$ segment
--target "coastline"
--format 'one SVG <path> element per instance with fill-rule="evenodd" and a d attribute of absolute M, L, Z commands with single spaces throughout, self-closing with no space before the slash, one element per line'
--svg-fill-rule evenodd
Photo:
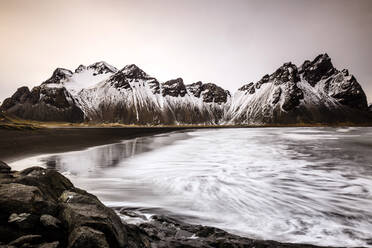
<path fill-rule="evenodd" d="M 26 124 L 19 128 L 1 128 L 0 122 L 0 160 L 10 163 L 16 160 L 31 156 L 49 153 L 56 153 L 79 150 L 95 146 L 104 145 L 119 142 L 123 140 L 138 137 L 176 131 L 190 129 L 249 128 L 279 128 L 308 127 L 372 127 L 372 124 L 364 125 L 358 125 L 350 123 L 341 123 L 333 125 L 315 124 L 298 124 L 284 125 L 280 124 L 274 125 L 269 124 L 265 125 L 204 125 L 181 125 L 159 126 L 144 126 L 113 124 L 104 124 L 96 125 L 84 123 L 79 124 L 65 123 L 38 123 Z"/>
<path fill-rule="evenodd" d="M 48 153 L 54 153 L 68 151 L 80 150 L 85 148 L 119 142 L 122 140 L 149 135 L 164 133 L 185 129 L 186 128 L 151 127 L 152 128 L 142 127 L 110 128 L 87 127 L 85 128 L 75 128 L 67 127 L 65 128 L 40 128 L 32 130 L 28 130 L 0 129 L 0 160 L 10 163 L 10 162 L 30 156 Z"/>
<path fill-rule="evenodd" d="M 66 177 L 54 170 L 37 167 L 31 167 L 21 171 L 12 171 L 8 165 L 0 161 L 0 247 L 24 247 L 47 248 L 69 247 L 73 248 L 86 247 L 98 247 L 102 248 L 115 247 L 148 248 L 159 247 L 203 247 L 207 248 L 218 247 L 250 248 L 257 247 L 297 248 L 301 247 L 312 248 L 320 247 L 307 244 L 283 243 L 267 240 L 258 240 L 242 237 L 228 233 L 220 229 L 206 226 L 188 224 L 165 216 L 152 216 L 150 221 L 137 225 L 125 223 L 112 209 L 107 207 L 95 196 L 82 189 L 76 188 Z M 133 217 L 142 217 L 122 208 L 121 214 Z"/>

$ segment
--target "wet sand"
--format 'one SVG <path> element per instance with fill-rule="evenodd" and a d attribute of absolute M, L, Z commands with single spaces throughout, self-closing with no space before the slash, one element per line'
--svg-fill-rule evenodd
<path fill-rule="evenodd" d="M 4 161 L 8 163 L 28 156 L 36 155 L 46 153 L 55 153 L 67 151 L 81 150 L 88 147 L 101 145 L 118 142 L 122 140 L 141 136 L 174 131 L 179 130 L 184 128 L 153 127 L 153 128 L 126 127 L 128 128 L 48 128 L 33 130 L 0 130 L 0 160 Z"/>

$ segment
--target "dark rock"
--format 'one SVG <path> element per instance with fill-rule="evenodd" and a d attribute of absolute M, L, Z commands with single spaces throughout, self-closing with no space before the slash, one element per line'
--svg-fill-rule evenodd
<path fill-rule="evenodd" d="M 31 167 L 19 172 L 19 176 L 15 180 L 15 182 L 25 184 L 23 185 L 35 186 L 39 188 L 45 195 L 49 196 L 53 200 L 57 201 L 60 195 L 66 190 L 73 189 L 73 184 L 65 177 L 56 171 L 52 169 L 46 169 L 39 167 Z"/>
<path fill-rule="evenodd" d="M 16 247 L 21 246 L 27 244 L 31 245 L 34 244 L 38 244 L 42 241 L 42 237 L 39 235 L 34 235 L 30 234 L 32 235 L 26 235 L 19 238 L 9 243 L 9 245 L 18 246 Z"/>
<path fill-rule="evenodd" d="M 107 241 L 106 240 L 104 233 L 101 232 L 91 228 L 87 226 L 81 226 L 74 229 L 69 236 L 69 248 L 83 248 L 81 247 L 88 248 L 108 248 L 110 247 Z"/>
<path fill-rule="evenodd" d="M 86 70 L 87 68 L 87 67 L 83 65 L 79 65 L 75 70 L 75 73 L 79 73 Z"/>
<path fill-rule="evenodd" d="M 33 88 L 31 92 L 25 88 L 21 90 L 19 89 L 10 99 L 6 99 L 1 107 L 6 113 L 25 119 L 44 121 L 57 121 L 80 122 L 84 121 L 84 113 L 78 106 L 71 94 L 63 87 L 49 87 L 43 84 L 42 86 Z"/>
<path fill-rule="evenodd" d="M 274 82 L 274 84 L 278 85 L 289 82 L 296 83 L 301 80 L 298 72 L 297 66 L 291 63 L 292 62 L 287 62 L 289 63 L 286 63 L 275 71 L 274 73 L 270 75 L 269 80 L 275 81 Z M 267 80 L 267 77 L 264 79 Z"/>
<path fill-rule="evenodd" d="M 279 102 L 281 94 L 282 91 L 280 87 L 276 88 L 273 94 L 272 99 L 272 104 L 275 104 Z"/>
<path fill-rule="evenodd" d="M 316 247 L 311 245 L 302 245 L 281 243 L 273 241 L 256 240 L 245 238 L 230 234 L 220 229 L 216 228 L 198 225 L 192 225 L 164 216 L 154 216 L 153 221 L 145 223 L 139 225 L 151 239 L 150 238 L 151 247 L 163 248 L 168 247 L 205 247 L 207 248 L 218 247 L 247 248 L 262 247 L 260 248 L 269 247 L 283 248 L 296 247 Z"/>
<path fill-rule="evenodd" d="M 9 173 L 11 171 L 11 167 L 7 165 L 7 164 L 2 161 L 0 161 L 0 173 Z"/>
<path fill-rule="evenodd" d="M 288 83 L 290 84 L 286 84 L 284 90 L 283 94 L 284 96 L 284 101 L 282 105 L 283 110 L 288 111 L 292 110 L 294 108 L 300 104 L 300 100 L 303 99 L 304 96 L 302 90 L 298 88 L 296 84 L 294 83 Z"/>
<path fill-rule="evenodd" d="M 1 107 L 4 110 L 6 110 L 12 107 L 18 103 L 24 103 L 28 98 L 30 94 L 29 88 L 25 86 L 17 89 L 17 91 L 9 98 L 5 99 Z"/>
<path fill-rule="evenodd" d="M 255 83 L 255 87 L 256 89 L 260 89 L 262 85 L 269 82 L 270 80 L 270 76 L 267 74 L 263 76 L 262 79 Z"/>
<path fill-rule="evenodd" d="M 194 96 L 198 98 L 200 97 L 202 90 L 202 82 L 198 81 L 200 82 L 193 83 L 188 85 L 186 85 L 186 89 Z"/>
<path fill-rule="evenodd" d="M 16 226 L 21 229 L 30 229 L 38 225 L 39 219 L 37 215 L 35 215 L 28 213 L 22 213 L 18 214 L 16 213 L 12 213 L 9 218 L 8 223 Z"/>
<path fill-rule="evenodd" d="M 129 79 L 135 80 L 142 79 L 149 79 L 150 77 L 149 75 L 144 72 L 144 71 L 134 64 L 133 64 L 125 66 L 122 70 L 119 70 Z"/>
<path fill-rule="evenodd" d="M 182 78 L 178 78 L 176 79 L 170 80 L 162 84 L 162 95 L 165 96 L 169 96 L 176 97 L 181 96 L 181 97 L 185 96 L 186 92 L 186 88 L 183 82 L 183 80 Z"/>
<path fill-rule="evenodd" d="M 201 94 L 203 98 L 203 101 L 208 103 L 211 102 L 217 103 L 219 104 L 226 103 L 227 101 L 227 99 L 230 94 L 229 92 L 218 86 L 212 83 L 206 83 L 208 84 L 203 84 L 201 90 L 202 90 Z"/>
<path fill-rule="evenodd" d="M 50 215 L 45 214 L 40 216 L 40 221 L 43 226 L 47 228 L 57 229 L 61 227 L 61 221 L 54 217 Z"/>
<path fill-rule="evenodd" d="M 120 219 L 113 210 L 106 207 L 94 196 L 84 191 L 79 190 L 79 192 L 67 191 L 63 192 L 59 200 L 61 203 L 62 209 L 60 215 L 60 219 L 66 223 L 70 231 L 82 226 L 86 226 L 102 232 L 106 237 L 107 242 L 109 243 L 110 247 L 124 247 L 127 243 L 127 234 L 126 229 Z"/>
<path fill-rule="evenodd" d="M 361 110 L 367 110 L 368 106 L 367 102 L 367 98 L 362 88 L 353 75 L 349 75 L 349 72 L 346 70 L 342 70 L 344 71 L 338 73 L 333 77 L 326 81 L 325 86 L 325 90 L 328 94 L 330 96 L 334 98 L 339 102 L 344 105 Z"/>
<path fill-rule="evenodd" d="M 255 92 L 255 86 L 253 82 L 249 83 L 244 85 L 240 88 L 237 90 L 244 91 L 245 91 L 245 94 L 249 93 L 250 94 L 254 94 Z"/>
<path fill-rule="evenodd" d="M 126 209 L 122 209 L 118 212 L 120 212 L 120 214 L 126 215 L 126 216 L 134 218 L 138 218 L 143 220 L 147 220 L 146 216 L 138 213 L 131 210 Z"/>
<path fill-rule="evenodd" d="M 51 77 L 42 84 L 60 84 L 62 80 L 66 80 L 70 78 L 71 77 L 73 73 L 70 70 L 62 68 L 57 68 L 53 73 Z"/>
<path fill-rule="evenodd" d="M 323 77 L 327 77 L 331 75 L 335 72 L 335 69 L 332 64 L 330 57 L 326 54 L 322 54 L 318 56 L 311 62 L 309 61 L 305 61 L 301 67 L 301 74 L 302 72 L 304 78 L 310 85 L 315 86 L 316 83 L 320 81 Z"/>
<path fill-rule="evenodd" d="M 111 66 L 105 62 L 104 61 L 100 61 L 88 66 L 87 69 L 93 69 L 95 71 L 94 75 L 110 73 L 116 73 L 118 71 L 115 67 Z"/>
<path fill-rule="evenodd" d="M 125 74 L 121 71 L 118 72 L 110 77 L 108 81 L 109 81 L 112 86 L 119 89 L 131 89 L 130 83 L 129 82 Z"/>
<path fill-rule="evenodd" d="M 24 213 L 42 214 L 43 213 L 55 213 L 57 207 L 55 202 L 49 199 L 43 195 L 39 188 L 32 186 L 25 185 L 17 183 L 10 183 L 6 184 L 0 184 L 0 206 L 1 214 Z"/>
<path fill-rule="evenodd" d="M 160 92 L 160 85 L 158 81 L 154 78 L 153 78 L 148 75 L 138 67 L 137 66 L 133 64 L 134 65 L 129 65 L 125 67 L 110 77 L 108 81 L 109 81 L 111 85 L 118 89 L 121 89 L 132 90 L 131 83 L 132 82 L 138 82 L 139 80 L 143 80 L 145 84 L 149 85 L 154 95 L 155 94 L 159 94 Z"/>
<path fill-rule="evenodd" d="M 230 93 L 222 88 L 212 83 L 203 84 L 201 81 L 195 83 L 187 85 L 186 86 L 187 89 L 190 94 L 198 98 L 202 96 L 204 102 L 208 103 L 213 102 L 220 104 L 222 103 L 226 103 L 227 101 L 228 96 L 230 96 Z"/>
<path fill-rule="evenodd" d="M 148 84 L 149 85 L 151 89 L 153 94 L 160 94 L 160 83 L 154 78 L 150 78 L 147 82 L 146 80 L 146 84 Z"/>
<path fill-rule="evenodd" d="M 49 243 L 43 243 L 37 246 L 37 248 L 58 248 L 60 247 L 60 243 L 57 241 Z"/>

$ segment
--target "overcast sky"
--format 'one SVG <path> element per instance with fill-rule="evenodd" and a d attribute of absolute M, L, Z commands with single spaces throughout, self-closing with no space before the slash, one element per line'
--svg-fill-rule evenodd
<path fill-rule="evenodd" d="M 135 63 L 149 74 L 163 81 L 181 76 L 187 84 L 200 80 L 206 83 L 212 82 L 232 91 L 245 83 L 259 80 L 265 73 L 271 73 L 285 62 L 291 61 L 298 65 L 307 59 L 312 59 L 318 54 L 327 52 L 338 69 L 348 68 L 362 85 L 371 103 L 372 99 L 372 0 L 313 0 L 274 0 L 270 1 L 228 0 L 223 1 L 213 0 L 175 0 L 123 1 L 35 0 L 0 0 L 0 101 L 9 96 L 20 86 L 35 86 L 50 77 L 55 68 L 62 67 L 74 70 L 79 64 L 88 64 L 103 60 L 119 68 Z"/>

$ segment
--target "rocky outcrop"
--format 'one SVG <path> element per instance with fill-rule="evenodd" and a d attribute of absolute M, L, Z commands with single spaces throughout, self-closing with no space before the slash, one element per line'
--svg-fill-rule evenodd
<path fill-rule="evenodd" d="M 72 95 L 63 87 L 50 88 L 44 84 L 34 88 L 30 91 L 27 87 L 21 87 L 9 98 L 5 99 L 1 107 L 2 110 L 9 114 L 25 119 L 43 121 L 79 122 L 84 121 L 84 114 L 81 109 L 77 105 L 76 101 Z M 58 73 L 56 77 L 59 78 Z M 55 79 L 49 79 L 53 81 Z"/>
<path fill-rule="evenodd" d="M 293 244 L 287 244 L 270 241 L 254 240 L 233 235 L 216 228 L 197 225 L 192 225 L 164 216 L 154 216 L 149 220 L 137 225 L 128 224 L 120 219 L 113 209 L 107 208 L 93 195 L 81 189 L 75 188 L 69 180 L 54 170 L 32 167 L 19 172 L 11 170 L 9 166 L 0 161 L 0 247 L 57 248 L 67 247 L 72 248 L 84 248 L 88 247 L 107 248 L 123 247 L 134 248 L 187 247 L 204 247 L 208 248 L 215 247 L 279 247 L 283 248 L 290 247 L 316 247 L 311 245 Z M 133 217 L 146 218 L 131 211 L 122 209 L 119 214 Z"/>
<path fill-rule="evenodd" d="M 79 122 L 84 121 L 100 123 L 105 122 L 117 122 L 125 124 L 155 125 L 200 124 L 258 125 L 273 124 L 339 124 L 367 124 L 372 122 L 371 111 L 368 111 L 366 95 L 354 76 L 345 69 L 340 71 L 333 66 L 331 59 L 327 54 L 321 54 L 311 61 L 307 60 L 299 67 L 290 62 L 284 64 L 273 73 L 264 75 L 257 83 L 251 82 L 240 87 L 232 97 L 228 91 L 214 84 L 198 82 L 186 85 L 181 77 L 161 83 L 134 64 L 128 65 L 119 70 L 103 61 L 87 66 L 81 65 L 74 72 L 60 68 L 56 69 L 51 77 L 38 87 L 34 87 L 31 91 L 26 87 L 21 88 L 11 97 L 5 100 L 1 108 L 5 113 L 25 119 L 45 121 L 56 121 Z"/>
<path fill-rule="evenodd" d="M 178 97 L 178 96 L 182 97 L 186 95 L 186 88 L 183 82 L 183 80 L 182 78 L 178 78 L 176 79 L 167 81 L 162 84 L 162 93 L 163 97 L 166 96 Z"/>
<path fill-rule="evenodd" d="M 38 167 L 32 167 L 20 172 L 11 171 L 5 163 L 0 162 L 0 243 L 16 247 L 128 247 L 128 231 L 114 211 L 106 207 L 94 196 L 80 189 L 74 187 L 69 180 L 54 170 L 48 170 Z"/>
<path fill-rule="evenodd" d="M 67 80 L 71 77 L 73 73 L 70 70 L 62 68 L 57 68 L 53 73 L 51 77 L 42 84 L 58 84 L 63 80 Z"/>
<path fill-rule="evenodd" d="M 114 67 L 103 61 L 100 61 L 88 66 L 86 69 L 90 69 L 94 70 L 94 75 L 102 74 L 113 73 L 114 73 L 118 71 L 117 68 Z M 77 70 L 81 69 L 80 65 L 77 69 Z"/>
<path fill-rule="evenodd" d="M 229 97 L 231 96 L 229 91 L 223 89 L 215 84 L 211 83 L 204 84 L 200 81 L 195 83 L 187 85 L 186 84 L 186 88 L 190 95 L 192 95 L 198 98 L 202 97 L 203 101 L 209 103 L 213 102 L 214 103 L 222 104 L 223 103 L 227 103 Z"/>

